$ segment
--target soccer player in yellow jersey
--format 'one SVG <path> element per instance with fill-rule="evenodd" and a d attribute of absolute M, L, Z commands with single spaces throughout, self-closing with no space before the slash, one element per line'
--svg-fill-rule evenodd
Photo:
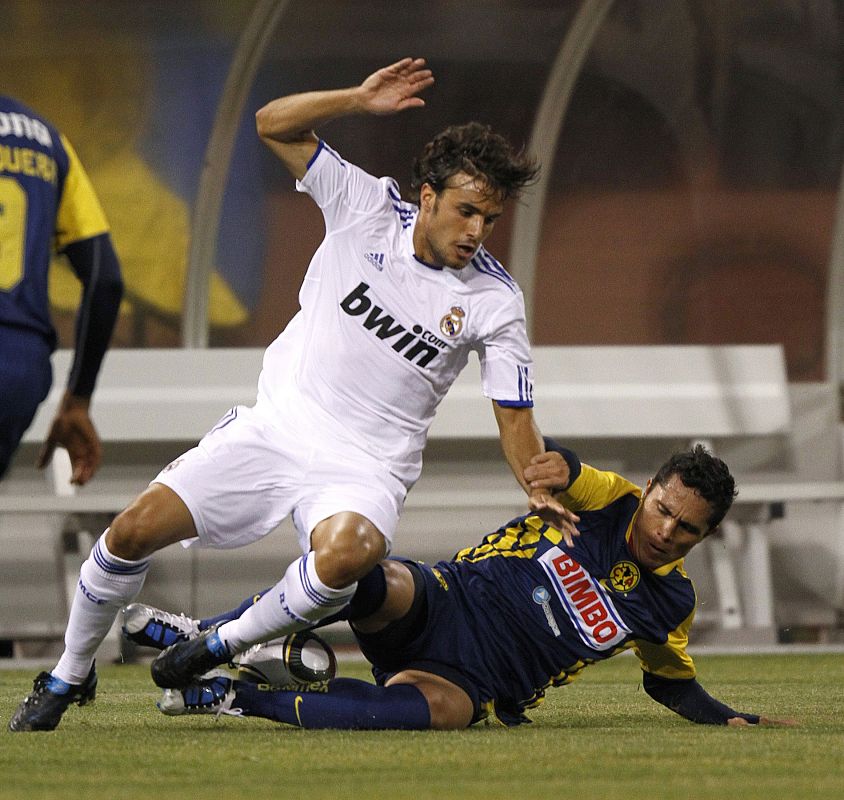
<path fill-rule="evenodd" d="M 545 454 L 535 457 L 524 476 L 531 485 L 557 488 L 561 502 L 579 515 L 579 536 L 569 540 L 534 514 L 516 518 L 451 560 L 429 566 L 408 560 L 386 560 L 359 584 L 358 593 L 346 612 L 362 650 L 372 664 L 377 685 L 337 677 L 309 692 L 293 686 L 281 691 L 223 677 L 208 677 L 180 690 L 168 690 L 158 705 L 167 714 L 227 711 L 268 718 L 308 728 L 463 728 L 485 718 L 513 726 L 530 720 L 524 712 L 540 703 L 548 687 L 570 683 L 589 665 L 632 648 L 640 661 L 644 689 L 652 698 L 691 721 L 708 724 L 753 725 L 779 722 L 761 715 L 736 711 L 710 696 L 697 681 L 695 666 L 686 649 L 695 608 L 695 590 L 683 567 L 684 555 L 715 530 L 733 502 L 736 485 L 726 465 L 701 447 L 671 457 L 642 490 L 623 477 L 582 464 L 576 454 L 547 440 Z M 171 636 L 194 636 L 178 619 L 142 606 L 127 608 L 124 630 L 137 641 L 152 645 L 152 626 L 169 626 Z M 240 611 L 195 623 L 196 628 L 212 626 Z"/>
<path fill-rule="evenodd" d="M 53 383 L 50 356 L 56 345 L 56 334 L 51 320 L 48 296 L 48 272 L 53 251 L 65 254 L 84 288 L 77 316 L 75 359 L 68 378 L 67 388 L 38 460 L 40 467 L 48 463 L 57 445 L 67 448 L 72 462 L 72 482 L 83 485 L 92 477 L 101 459 L 100 443 L 88 411 L 99 367 L 110 340 L 121 299 L 123 287 L 118 259 L 112 246 L 108 224 L 87 175 L 70 143 L 51 123 L 14 98 L 0 95 L 0 387 L 0 478 L 4 474 L 21 439 Z"/>

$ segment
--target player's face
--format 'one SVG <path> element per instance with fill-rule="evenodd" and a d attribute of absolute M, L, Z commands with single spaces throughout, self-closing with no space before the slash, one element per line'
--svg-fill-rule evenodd
<path fill-rule="evenodd" d="M 490 192 L 485 181 L 458 172 L 448 180 L 446 187 L 438 195 L 430 185 L 424 184 L 420 191 L 420 213 L 414 233 L 414 244 L 417 257 L 431 264 L 459 269 L 465 267 L 491 232 L 496 221 L 503 211 L 504 204 L 499 195 Z"/>
<path fill-rule="evenodd" d="M 701 497 L 696 491 L 684 485 L 677 474 L 669 477 L 665 484 L 649 482 L 637 514 L 633 522 L 629 543 L 632 554 L 638 562 L 647 568 L 653 570 L 685 556 L 709 531 L 708 521 L 712 510 L 710 503 Z"/>

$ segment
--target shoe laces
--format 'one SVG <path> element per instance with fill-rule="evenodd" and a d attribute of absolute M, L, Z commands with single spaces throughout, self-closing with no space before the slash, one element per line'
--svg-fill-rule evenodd
<path fill-rule="evenodd" d="M 202 683 L 210 688 L 216 694 L 212 688 L 217 679 L 221 678 L 226 681 L 223 695 L 220 699 L 214 716 L 216 721 L 222 716 L 243 716 L 243 708 L 235 708 L 231 706 L 235 696 L 235 692 L 230 675 L 224 669 L 214 669 L 202 676 Z"/>
<path fill-rule="evenodd" d="M 226 703 L 229 702 L 227 697 L 223 701 L 215 714 L 215 721 L 218 720 L 222 716 L 236 716 L 238 717 L 243 716 L 243 709 L 234 707 L 226 707 Z M 234 692 L 232 692 L 232 701 L 233 699 Z"/>
<path fill-rule="evenodd" d="M 178 630 L 198 631 L 198 622 L 184 613 L 177 614 L 170 612 L 158 610 L 154 618 Z"/>

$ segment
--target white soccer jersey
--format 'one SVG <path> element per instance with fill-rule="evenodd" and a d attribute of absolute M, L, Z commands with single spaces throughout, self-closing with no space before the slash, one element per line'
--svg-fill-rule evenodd
<path fill-rule="evenodd" d="M 484 395 L 505 404 L 532 406 L 532 366 L 521 291 L 503 267 L 483 249 L 461 270 L 431 266 L 415 257 L 412 237 L 418 208 L 401 200 L 396 182 L 389 178 L 378 179 L 347 162 L 321 141 L 303 180 L 296 185 L 315 200 L 325 216 L 326 236 L 311 261 L 299 295 L 301 309 L 266 352 L 259 387 L 259 408 L 269 409 L 281 425 L 296 425 L 300 419 L 303 430 L 318 430 L 337 452 L 354 446 L 389 465 L 392 472 L 409 488 L 419 476 L 427 433 L 439 403 L 467 361 L 470 350 L 476 351 L 480 359 Z"/>

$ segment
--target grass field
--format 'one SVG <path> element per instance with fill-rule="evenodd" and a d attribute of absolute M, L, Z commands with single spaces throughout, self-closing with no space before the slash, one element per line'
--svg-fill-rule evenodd
<path fill-rule="evenodd" d="M 640 687 L 638 663 L 627 656 L 593 667 L 574 685 L 551 691 L 544 705 L 533 712 L 534 724 L 508 729 L 479 726 L 459 733 L 305 731 L 256 719 L 198 717 L 166 718 L 154 708 L 155 692 L 144 664 L 101 668 L 98 702 L 84 708 L 71 707 L 57 732 L 13 735 L 4 729 L 16 705 L 31 685 L 31 672 L 0 672 L 0 798 L 238 798 L 266 797 L 363 799 L 432 798 L 649 798 L 766 798 L 844 798 L 844 654 L 794 655 L 698 656 L 699 679 L 710 692 L 738 709 L 798 718 L 801 727 L 738 729 L 692 725 L 650 700 Z M 365 677 L 364 665 L 342 664 L 341 674 Z"/>

